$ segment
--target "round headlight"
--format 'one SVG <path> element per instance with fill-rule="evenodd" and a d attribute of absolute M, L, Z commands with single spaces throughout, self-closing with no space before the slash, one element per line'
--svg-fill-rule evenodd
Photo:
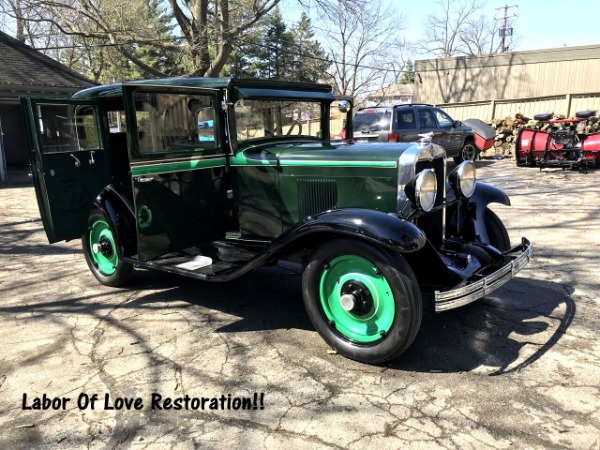
<path fill-rule="evenodd" d="M 450 183 L 453 187 L 459 196 L 466 198 L 471 197 L 474 192 L 476 185 L 476 173 L 473 161 L 467 160 L 462 163 L 450 174 L 449 179 Z"/>
<path fill-rule="evenodd" d="M 435 172 L 431 169 L 425 169 L 418 174 L 413 180 L 406 185 L 405 191 L 408 197 L 417 208 L 425 212 L 429 212 L 434 207 L 437 191 L 437 182 Z"/>

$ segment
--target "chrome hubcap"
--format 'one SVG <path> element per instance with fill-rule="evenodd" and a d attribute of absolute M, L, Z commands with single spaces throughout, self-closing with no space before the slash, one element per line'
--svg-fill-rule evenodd
<path fill-rule="evenodd" d="M 342 307 L 345 311 L 351 311 L 355 308 L 356 304 L 356 299 L 354 295 L 352 294 L 343 294 L 340 298 L 340 303 Z"/>

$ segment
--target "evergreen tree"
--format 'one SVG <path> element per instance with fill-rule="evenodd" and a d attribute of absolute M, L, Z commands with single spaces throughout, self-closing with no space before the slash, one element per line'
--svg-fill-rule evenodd
<path fill-rule="evenodd" d="M 415 74 L 412 60 L 408 60 L 406 66 L 405 70 L 404 70 L 400 79 L 400 84 L 410 84 L 414 83 L 415 79 Z"/>
<path fill-rule="evenodd" d="M 329 66 L 325 52 L 318 41 L 314 39 L 314 32 L 309 17 L 303 12 L 301 18 L 292 31 L 294 41 L 293 50 L 295 53 L 293 72 L 293 78 L 300 81 L 304 81 L 315 82 L 325 77 L 326 70 Z"/>

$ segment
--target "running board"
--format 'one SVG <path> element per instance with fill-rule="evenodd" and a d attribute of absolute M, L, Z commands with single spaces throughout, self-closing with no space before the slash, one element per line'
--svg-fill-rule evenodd
<path fill-rule="evenodd" d="M 196 256 L 173 255 L 173 256 L 147 261 L 143 261 L 133 258 L 122 258 L 125 262 L 130 263 L 138 267 L 152 269 L 181 275 L 205 281 L 222 281 L 218 278 L 228 278 L 242 267 L 242 265 L 229 262 L 219 261 L 214 261 L 210 258 L 204 257 L 200 258 L 206 258 L 211 261 L 207 264 Z"/>
<path fill-rule="evenodd" d="M 168 272 L 205 281 L 218 282 L 230 281 L 257 267 L 267 263 L 269 255 L 263 252 L 264 246 L 244 248 L 219 241 L 201 248 L 197 247 L 189 248 L 177 253 L 172 253 L 156 259 L 145 261 L 141 261 L 135 257 L 124 257 L 123 261 L 138 267 Z"/>

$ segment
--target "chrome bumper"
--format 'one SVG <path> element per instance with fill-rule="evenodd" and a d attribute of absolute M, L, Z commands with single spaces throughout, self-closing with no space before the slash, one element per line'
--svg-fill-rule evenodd
<path fill-rule="evenodd" d="M 532 256 L 532 249 L 529 241 L 523 237 L 521 245 L 517 246 L 505 254 L 512 257 L 512 261 L 493 273 L 471 284 L 447 291 L 435 291 L 435 305 L 436 313 L 463 306 L 487 295 L 507 282 L 511 279 L 528 263 Z"/>

